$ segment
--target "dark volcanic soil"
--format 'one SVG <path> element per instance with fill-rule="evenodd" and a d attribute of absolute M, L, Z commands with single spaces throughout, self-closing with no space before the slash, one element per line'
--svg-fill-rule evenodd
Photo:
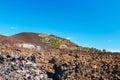
<path fill-rule="evenodd" d="M 37 33 L 33 33 L 29 32 L 31 33 L 24 32 L 24 33 L 17 34 L 10 37 L 11 38 L 18 40 L 24 41 L 25 43 L 29 43 L 37 45 L 42 44 L 44 44 L 39 40 L 41 39 L 38 35 Z"/>
<path fill-rule="evenodd" d="M 88 53 L 81 50 L 71 50 L 67 49 L 51 48 L 44 50 L 35 50 L 19 47 L 12 45 L 14 42 L 21 42 L 35 44 L 42 44 L 39 41 L 40 38 L 36 35 L 38 34 L 30 33 L 23 33 L 15 35 L 11 37 L 0 36 L 0 52 L 5 53 L 11 53 L 15 55 L 22 56 L 26 58 L 33 56 L 30 59 L 34 58 L 35 62 L 36 65 L 40 67 L 41 70 L 45 70 L 49 78 L 51 78 L 51 80 L 120 80 L 120 53 L 107 53 L 103 54 L 93 53 Z M 4 67 L 1 67 L 3 65 L 0 62 L 0 70 L 3 70 Z M 11 73 L 8 73 L 7 76 L 10 77 Z M 0 75 L 0 77 L 4 77 L 3 75 Z M 3 60 L 1 57 L 0 60 Z M 11 80 L 13 79 L 8 79 Z M 23 80 L 25 79 L 20 79 Z M 1 71 L 0 73 L 1 74 Z"/>

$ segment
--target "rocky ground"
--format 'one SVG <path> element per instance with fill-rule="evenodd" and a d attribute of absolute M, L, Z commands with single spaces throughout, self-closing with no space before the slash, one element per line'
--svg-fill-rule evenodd
<path fill-rule="evenodd" d="M 1 55 L 3 55 L 0 58 L 2 62 L 0 64 L 0 71 L 1 77 L 5 78 L 9 78 L 9 80 L 16 80 L 20 77 L 23 80 L 24 80 L 23 78 L 28 78 L 27 76 L 31 75 L 31 79 L 29 80 L 33 80 L 36 78 L 34 75 L 36 74 L 36 69 L 39 73 L 40 71 L 40 74 L 39 75 L 38 72 L 36 76 L 40 79 L 36 79 L 35 80 L 39 80 L 41 79 L 40 77 L 41 73 L 46 76 L 46 80 L 52 79 L 50 80 L 120 80 L 120 54 L 114 53 L 101 54 L 91 53 L 87 53 L 74 50 L 75 51 L 71 50 L 57 49 L 52 49 L 37 51 L 32 50 L 28 49 L 13 47 L 15 48 L 9 47 L 5 47 L 7 48 L 0 48 L 0 51 L 2 51 Z M 13 57 L 9 57 L 7 53 L 10 52 L 14 54 L 10 55 L 15 57 Z M 24 65 L 23 64 L 25 65 L 21 68 L 20 65 Z M 24 60 L 22 60 L 18 58 L 22 58 Z M 7 71 L 8 70 L 8 73 L 4 73 Z M 47 78 L 47 76 L 50 78 L 48 79 Z M 35 66 L 39 66 L 39 68 L 37 67 Z M 9 73 L 9 70 L 10 71 L 12 72 Z M 15 75 L 14 77 L 12 76 Z M 3 54 L 4 52 L 4 56 Z M 15 56 L 16 55 L 18 56 Z M 24 57 L 26 58 L 23 58 Z M 15 58 L 15 61 L 14 59 Z M 5 76 L 6 75 L 8 76 Z"/>
<path fill-rule="evenodd" d="M 18 37 L 17 38 L 21 39 L 20 36 L 16 36 L 13 38 L 6 38 L 5 36 L 1 36 L 0 39 L 0 80 L 120 80 L 120 53 L 109 53 L 111 52 L 104 53 L 92 53 L 88 51 L 74 49 L 63 49 L 52 47 L 49 46 L 49 48 L 38 50 L 20 47 L 19 47 L 13 44 L 15 43 L 22 42 L 27 43 L 27 40 L 29 41 L 31 36 L 27 34 L 27 38 L 29 38 L 29 39 L 25 39 L 25 41 L 13 40 L 14 38 Z M 31 43 L 35 44 L 35 42 L 39 42 L 39 40 L 34 41 L 34 39 L 32 40 L 30 40 Z M 22 33 L 22 40 L 24 40 L 25 37 Z M 32 34 L 32 35 L 37 37 L 37 35 Z"/>
<path fill-rule="evenodd" d="M 5 53 L 0 53 L 0 80 L 48 80 L 48 78 L 46 72 L 39 67 L 38 67 L 36 63 L 35 65 L 35 58 L 30 57 L 26 58 L 22 57 L 23 56 L 18 56 L 13 54 Z"/>

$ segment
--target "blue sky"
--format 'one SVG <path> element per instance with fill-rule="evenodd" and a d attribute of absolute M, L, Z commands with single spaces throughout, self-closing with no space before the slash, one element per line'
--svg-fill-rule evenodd
<path fill-rule="evenodd" d="M 0 0 L 0 34 L 10 35 L 21 32 L 36 32 L 40 33 L 41 32 L 49 34 L 54 34 L 61 37 L 70 39 L 74 42 L 80 45 L 80 46 L 95 47 L 99 49 L 105 49 L 103 48 L 113 51 L 120 51 L 120 5 L 120 0 Z"/>

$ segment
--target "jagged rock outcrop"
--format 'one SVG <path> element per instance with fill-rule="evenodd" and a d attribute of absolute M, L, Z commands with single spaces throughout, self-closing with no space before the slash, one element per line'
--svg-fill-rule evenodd
<path fill-rule="evenodd" d="M 13 54 L 5 53 L 1 53 L 0 51 L 0 80 L 48 80 L 48 78 L 46 72 L 39 67 L 38 68 L 37 64 L 34 63 L 34 58 L 25 58 L 21 56 L 18 56 Z"/>

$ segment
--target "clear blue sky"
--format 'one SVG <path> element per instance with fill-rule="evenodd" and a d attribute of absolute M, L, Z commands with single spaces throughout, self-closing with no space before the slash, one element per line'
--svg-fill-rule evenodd
<path fill-rule="evenodd" d="M 95 47 L 99 49 L 103 49 L 103 48 L 114 51 L 120 51 L 120 0 L 0 0 L 0 34 L 10 35 L 21 32 L 41 32 L 49 34 L 54 34 L 61 37 L 70 39 L 74 42 L 82 46 L 93 47 Z"/>

